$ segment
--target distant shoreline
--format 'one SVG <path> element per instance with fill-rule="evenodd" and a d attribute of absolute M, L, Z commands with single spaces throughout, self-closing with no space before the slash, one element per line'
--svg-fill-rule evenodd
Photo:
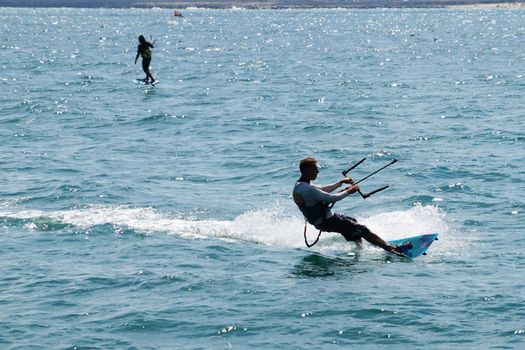
<path fill-rule="evenodd" d="M 522 2 L 518 3 L 514 2 L 516 3 L 480 3 L 474 4 L 454 5 L 450 5 L 446 6 L 446 8 L 457 9 L 496 9 L 500 8 L 505 9 L 525 9 L 525 3 Z"/>
<path fill-rule="evenodd" d="M 115 0 L 111 1 L 101 0 L 84 1 L 80 0 L 0 0 L 0 7 L 31 8 L 166 8 L 182 10 L 195 9 L 363 9 L 386 8 L 398 9 L 405 8 L 438 8 L 461 9 L 525 9 L 525 0 L 518 2 L 474 2 L 457 0 L 407 0 L 393 0 L 389 1 L 379 0 L 344 1 L 332 0 L 278 0 L 238 1 L 188 0 L 184 1 L 126 0 Z"/>

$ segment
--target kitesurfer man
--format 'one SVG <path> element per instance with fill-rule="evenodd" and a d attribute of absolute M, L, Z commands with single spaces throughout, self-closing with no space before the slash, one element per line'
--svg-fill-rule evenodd
<path fill-rule="evenodd" d="M 294 201 L 308 222 L 321 231 L 340 233 L 348 241 L 353 241 L 361 247 L 362 237 L 370 243 L 390 252 L 400 256 L 405 256 L 402 250 L 398 247 L 391 245 L 374 233 L 369 230 L 366 226 L 360 224 L 353 218 L 342 214 L 332 213 L 328 205 L 336 202 L 359 190 L 358 186 L 353 184 L 352 178 L 347 177 L 332 184 L 321 186 L 311 184 L 311 181 L 315 180 L 319 172 L 316 159 L 312 157 L 308 157 L 301 160 L 299 168 L 300 168 L 301 176 L 294 186 L 293 193 L 293 197 Z M 349 184 L 349 186 L 336 193 L 331 193 L 344 184 Z"/>
<path fill-rule="evenodd" d="M 147 84 L 151 82 L 153 84 L 155 80 L 151 73 L 149 69 L 150 63 L 151 63 L 152 55 L 150 48 L 154 48 L 153 44 L 149 43 L 141 34 L 138 39 L 139 43 L 135 60 L 136 65 L 139 55 L 142 57 L 142 66 L 143 70 L 146 74 L 146 78 L 143 81 Z"/>

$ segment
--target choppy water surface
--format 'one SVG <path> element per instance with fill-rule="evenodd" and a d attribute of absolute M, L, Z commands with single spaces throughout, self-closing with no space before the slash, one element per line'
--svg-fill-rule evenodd
<path fill-rule="evenodd" d="M 525 186 L 523 102 L 525 98 L 525 12 L 520 10 L 349 10 L 275 11 L 187 10 L 184 18 L 175 18 L 166 10 L 4 9 L 0 9 L 1 28 L 0 61 L 0 166 L 0 347 L 8 349 L 210 349 L 233 348 L 290 349 L 523 348 L 525 342 L 524 203 Z M 398 157 L 399 162 L 361 184 L 365 192 L 389 183 L 391 188 L 366 200 L 352 196 L 334 208 L 352 215 L 387 239 L 431 232 L 441 233 L 428 256 L 407 262 L 368 246 L 361 252 L 338 236 L 326 233 L 316 247 L 304 250 L 302 220 L 289 195 L 298 173 L 298 160 L 313 154 L 322 166 L 319 182 L 332 182 L 352 163 L 366 156 L 368 160 L 352 173 L 357 179 Z M 144 75 L 133 62 L 139 33 L 156 40 L 151 70 L 160 83 L 151 88 L 133 82 Z"/>

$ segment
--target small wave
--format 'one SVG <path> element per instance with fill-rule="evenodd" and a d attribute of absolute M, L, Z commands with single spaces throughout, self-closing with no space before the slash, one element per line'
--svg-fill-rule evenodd
<path fill-rule="evenodd" d="M 159 114 L 157 114 L 145 117 L 136 122 L 136 123 L 140 125 L 144 124 L 157 123 L 165 123 L 170 122 L 176 119 L 182 119 L 185 117 L 182 115 L 180 116 L 171 114 L 163 113 Z"/>

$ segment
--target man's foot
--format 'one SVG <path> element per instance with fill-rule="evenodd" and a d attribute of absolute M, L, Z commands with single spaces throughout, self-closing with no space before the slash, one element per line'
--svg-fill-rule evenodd
<path fill-rule="evenodd" d="M 156 80 L 154 79 L 153 80 L 152 78 L 151 83 L 153 86 Z"/>
<path fill-rule="evenodd" d="M 398 246 L 394 246 L 390 245 L 386 250 L 397 255 L 401 257 L 407 257 L 406 253 L 404 252 L 402 248 Z"/>

